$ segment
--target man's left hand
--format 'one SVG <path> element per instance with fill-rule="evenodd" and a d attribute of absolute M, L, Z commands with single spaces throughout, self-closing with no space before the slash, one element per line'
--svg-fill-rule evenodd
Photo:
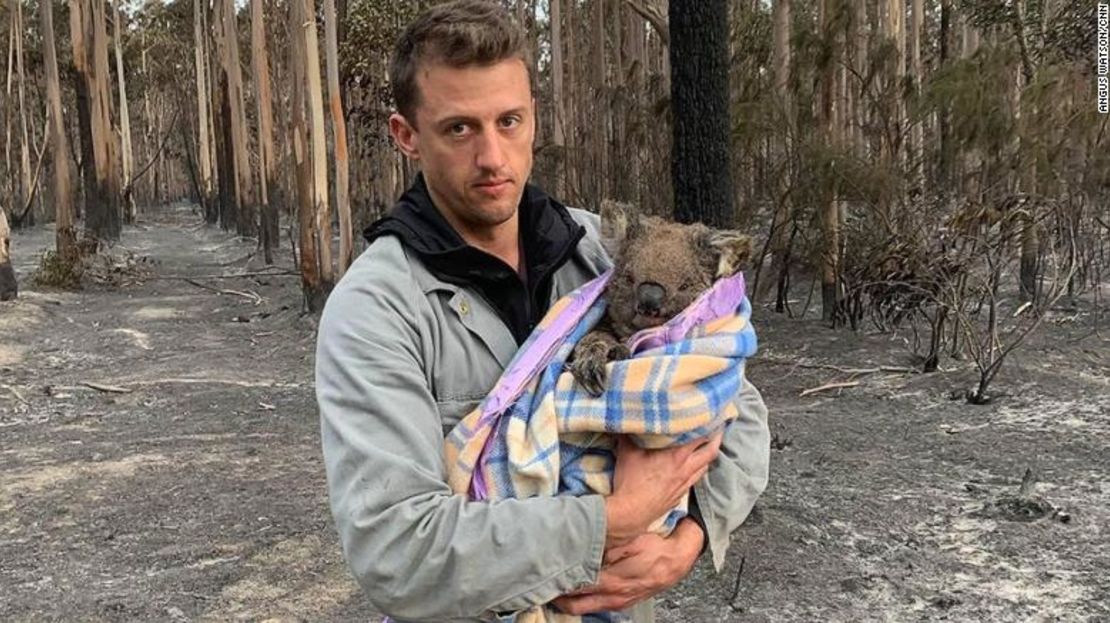
<path fill-rule="evenodd" d="M 595 612 L 624 610 L 675 585 L 689 573 L 702 549 L 705 536 L 698 524 L 687 517 L 679 522 L 674 531 L 667 537 L 651 534 L 643 534 L 626 544 L 605 551 L 599 583 L 557 598 L 553 604 L 564 613 L 578 615 Z"/>

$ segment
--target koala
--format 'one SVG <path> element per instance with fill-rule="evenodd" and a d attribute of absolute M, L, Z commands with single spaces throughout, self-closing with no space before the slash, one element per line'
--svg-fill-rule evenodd
<path fill-rule="evenodd" d="M 628 338 L 640 330 L 661 325 L 687 307 L 719 278 L 733 275 L 743 268 L 751 253 L 751 238 L 734 230 L 714 230 L 702 224 L 681 224 L 654 217 L 642 217 L 629 205 L 606 201 L 601 206 L 602 237 L 614 261 L 614 271 L 604 293 L 608 303 L 607 311 L 595 329 L 583 337 L 573 350 L 567 367 L 579 384 L 594 396 L 600 395 L 607 384 L 607 362 L 628 358 L 631 353 L 625 344 Z"/>

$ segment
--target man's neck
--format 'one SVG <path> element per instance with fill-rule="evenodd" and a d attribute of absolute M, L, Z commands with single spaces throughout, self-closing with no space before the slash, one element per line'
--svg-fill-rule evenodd
<path fill-rule="evenodd" d="M 519 239 L 519 210 L 506 222 L 490 227 L 475 228 L 462 221 L 449 211 L 441 208 L 442 203 L 430 187 L 429 194 L 436 208 L 448 223 L 468 245 L 472 246 L 501 260 L 519 274 L 523 271 L 522 254 Z"/>
<path fill-rule="evenodd" d="M 444 215 L 448 221 L 456 230 L 467 244 L 479 249 L 503 261 L 515 271 L 520 273 L 522 269 L 522 260 L 519 238 L 519 212 L 508 221 L 492 228 L 476 231 L 466 228 L 463 224 L 454 222 L 451 216 Z"/>

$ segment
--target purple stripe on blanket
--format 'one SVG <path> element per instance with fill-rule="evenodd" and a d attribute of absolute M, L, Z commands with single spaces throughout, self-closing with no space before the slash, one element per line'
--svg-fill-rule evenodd
<path fill-rule="evenodd" d="M 518 399 L 537 372 L 558 348 L 602 293 L 612 273 L 611 269 L 579 288 L 575 299 L 556 317 L 542 331 L 512 362 L 482 406 L 483 412 L 478 425 L 479 429 L 501 415 Z M 487 499 L 488 490 L 481 466 L 485 466 L 488 452 L 493 439 L 492 435 L 487 438 L 476 464 L 480 467 L 474 471 L 470 491 L 470 499 L 480 501 Z"/>
<path fill-rule="evenodd" d="M 501 378 L 486 404 L 488 413 L 501 413 L 506 409 L 519 397 L 535 374 L 571 332 L 604 290 L 612 271 L 610 270 L 581 287 L 577 297 L 545 328 L 519 357 L 514 360 L 510 368 Z"/>

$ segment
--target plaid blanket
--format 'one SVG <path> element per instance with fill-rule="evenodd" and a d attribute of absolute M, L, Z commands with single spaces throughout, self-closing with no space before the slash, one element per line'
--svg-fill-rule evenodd
<path fill-rule="evenodd" d="M 599 398 L 583 390 L 563 367 L 574 346 L 601 318 L 607 305 L 601 295 L 611 273 L 604 274 L 556 303 L 522 346 L 488 397 L 450 432 L 445 443 L 450 487 L 474 500 L 610 493 L 614 459 L 615 434 L 628 434 L 640 447 L 657 448 L 686 443 L 712 434 L 738 415 L 734 400 L 742 388 L 745 361 L 757 348 L 742 274 L 719 280 L 682 313 L 660 326 L 637 333 L 628 340 L 632 358 L 608 364 L 608 388 Z M 652 529 L 667 534 L 686 512 L 683 507 L 660 519 Z M 530 612 L 525 621 L 555 620 L 555 612 Z M 590 620 L 612 620 L 592 616 Z"/>

